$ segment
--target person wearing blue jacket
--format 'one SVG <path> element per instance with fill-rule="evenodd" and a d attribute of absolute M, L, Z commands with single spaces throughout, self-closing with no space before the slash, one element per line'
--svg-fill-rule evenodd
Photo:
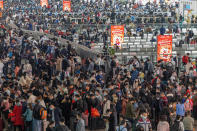
<path fill-rule="evenodd" d="M 23 114 L 25 121 L 25 131 L 32 131 L 32 125 L 33 115 L 32 106 L 30 103 L 27 107 L 27 108 L 24 114 Z"/>
<path fill-rule="evenodd" d="M 135 80 L 136 79 L 138 78 L 139 72 L 136 68 L 137 67 L 134 67 L 132 72 L 131 73 L 131 82 L 132 84 Z"/>
<path fill-rule="evenodd" d="M 162 27 L 160 29 L 160 34 L 163 35 L 165 34 L 166 30 L 163 26 L 162 24 Z"/>
<path fill-rule="evenodd" d="M 179 115 L 183 117 L 185 116 L 185 110 L 184 103 L 180 101 L 179 101 L 176 106 L 176 115 Z"/>

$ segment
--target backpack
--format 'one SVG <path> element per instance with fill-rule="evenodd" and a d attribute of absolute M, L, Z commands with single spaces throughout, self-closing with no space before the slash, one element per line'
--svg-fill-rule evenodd
<path fill-rule="evenodd" d="M 116 67 L 116 63 L 113 59 L 111 62 L 111 66 L 112 68 Z"/>
<path fill-rule="evenodd" d="M 170 131 L 180 131 L 181 130 L 180 127 L 180 121 L 175 121 L 171 128 L 170 127 Z"/>
<path fill-rule="evenodd" d="M 43 120 L 47 118 L 47 112 L 46 108 L 42 107 L 44 106 L 39 105 L 35 105 L 34 109 L 33 110 L 33 116 L 34 118 L 39 120 Z"/>
<path fill-rule="evenodd" d="M 116 105 L 116 109 L 119 114 L 122 110 L 122 101 L 120 100 L 119 99 Z"/>
<path fill-rule="evenodd" d="M 86 100 L 83 100 L 83 111 L 85 111 L 89 108 L 88 107 Z"/>

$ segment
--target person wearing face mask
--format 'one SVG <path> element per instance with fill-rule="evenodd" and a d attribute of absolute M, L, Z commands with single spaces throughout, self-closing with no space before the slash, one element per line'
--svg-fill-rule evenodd
<path fill-rule="evenodd" d="M 184 102 L 185 112 L 191 111 L 192 110 L 192 106 L 189 100 L 190 99 L 186 99 L 185 104 Z"/>
<path fill-rule="evenodd" d="M 142 112 L 141 115 L 141 117 L 138 121 L 136 126 L 140 126 L 139 125 L 143 127 L 144 129 L 144 131 L 152 131 L 152 126 L 150 120 L 146 117 L 148 117 L 148 114 L 146 112 Z"/>
<path fill-rule="evenodd" d="M 18 100 L 16 100 L 16 105 L 14 106 L 13 113 L 14 115 L 12 119 L 13 121 L 14 127 L 14 131 L 21 131 L 23 126 L 24 126 L 24 122 L 22 118 L 22 105 L 20 101 Z"/>
<path fill-rule="evenodd" d="M 48 115 L 47 119 L 50 121 L 55 121 L 55 126 L 59 126 L 60 122 L 60 117 L 63 116 L 62 113 L 61 109 L 59 108 L 57 103 L 53 104 L 51 104 L 48 111 Z"/>
<path fill-rule="evenodd" d="M 53 104 L 51 104 L 47 112 L 47 121 L 54 121 L 55 122 L 54 108 L 55 108 Z"/>
<path fill-rule="evenodd" d="M 74 98 L 75 103 L 74 101 L 72 109 L 75 110 L 76 109 L 78 111 L 83 111 L 83 101 L 80 96 L 81 95 L 76 94 Z"/>
<path fill-rule="evenodd" d="M 110 117 L 109 116 L 107 112 L 107 110 L 110 110 L 110 106 L 111 102 L 106 95 L 105 97 L 104 95 L 103 108 L 103 116 L 106 118 Z"/>
<path fill-rule="evenodd" d="M 95 95 L 96 93 L 96 97 L 101 103 L 102 101 L 102 97 L 99 92 L 99 90 L 96 90 Z"/>
<path fill-rule="evenodd" d="M 172 103 L 169 103 L 169 111 L 171 112 L 173 110 L 173 106 Z"/>
<path fill-rule="evenodd" d="M 25 121 L 25 130 L 28 131 L 32 131 L 32 119 L 33 121 L 32 114 L 33 116 L 32 105 L 30 104 L 28 104 L 27 108 L 24 114 L 23 114 Z"/>

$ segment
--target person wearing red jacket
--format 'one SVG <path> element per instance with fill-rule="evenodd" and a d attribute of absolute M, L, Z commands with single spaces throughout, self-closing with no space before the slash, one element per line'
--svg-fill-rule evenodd
<path fill-rule="evenodd" d="M 185 66 L 188 62 L 189 60 L 189 54 L 188 52 L 186 56 L 185 54 L 182 58 L 182 62 Z"/>
<path fill-rule="evenodd" d="M 18 100 L 17 99 L 16 104 L 14 107 L 13 112 L 14 116 L 12 120 L 12 121 L 14 125 L 14 130 L 16 131 L 19 130 L 17 131 L 22 131 L 24 126 L 24 122 L 22 118 L 22 105 L 20 101 Z"/>

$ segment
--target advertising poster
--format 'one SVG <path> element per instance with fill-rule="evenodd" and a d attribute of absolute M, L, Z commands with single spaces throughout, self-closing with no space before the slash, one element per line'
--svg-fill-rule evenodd
<path fill-rule="evenodd" d="M 170 57 L 172 56 L 172 35 L 159 35 L 157 38 L 157 61 L 162 60 L 167 61 L 171 61 Z"/>
<path fill-rule="evenodd" d="M 63 11 L 66 11 L 71 12 L 71 1 L 67 1 L 63 0 Z"/>
<path fill-rule="evenodd" d="M 0 7 L 2 11 L 3 9 L 3 1 L 4 0 L 0 1 Z"/>
<path fill-rule="evenodd" d="M 48 7 L 48 0 L 40 0 L 40 3 L 41 7 L 45 7 L 44 6 Z"/>
<path fill-rule="evenodd" d="M 121 45 L 124 41 L 124 25 L 114 25 L 112 26 L 111 27 L 111 46 L 119 46 L 117 47 L 121 48 Z"/>

